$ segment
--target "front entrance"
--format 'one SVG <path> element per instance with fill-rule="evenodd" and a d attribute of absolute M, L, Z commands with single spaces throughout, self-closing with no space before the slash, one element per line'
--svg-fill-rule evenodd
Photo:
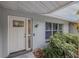
<path fill-rule="evenodd" d="M 31 50 L 32 48 L 32 34 L 31 36 L 32 32 L 32 23 L 31 19 L 23 17 L 9 16 L 8 17 L 8 53 L 16 52 L 21 50 L 25 50 L 23 49 L 27 50 Z"/>

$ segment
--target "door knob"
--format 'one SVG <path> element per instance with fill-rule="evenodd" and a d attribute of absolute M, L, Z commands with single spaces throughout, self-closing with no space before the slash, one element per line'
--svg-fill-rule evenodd
<path fill-rule="evenodd" d="M 26 34 L 24 34 L 24 38 L 26 38 Z"/>

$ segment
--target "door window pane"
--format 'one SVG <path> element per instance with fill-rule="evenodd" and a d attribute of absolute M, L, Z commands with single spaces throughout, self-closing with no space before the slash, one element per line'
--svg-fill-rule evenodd
<path fill-rule="evenodd" d="M 13 20 L 13 27 L 24 27 L 24 21 L 21 21 Z"/>

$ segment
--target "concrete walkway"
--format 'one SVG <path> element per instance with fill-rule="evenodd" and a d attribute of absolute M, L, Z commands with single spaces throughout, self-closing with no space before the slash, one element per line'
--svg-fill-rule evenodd
<path fill-rule="evenodd" d="M 32 52 L 27 53 L 16 57 L 13 58 L 35 58 Z"/>

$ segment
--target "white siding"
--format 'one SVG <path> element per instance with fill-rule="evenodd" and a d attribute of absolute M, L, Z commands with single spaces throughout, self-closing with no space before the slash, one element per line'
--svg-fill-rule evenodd
<path fill-rule="evenodd" d="M 47 21 L 53 23 L 59 23 L 64 25 L 63 28 L 63 32 L 68 33 L 69 31 L 69 27 L 68 23 L 70 22 L 63 21 L 59 19 L 46 17 L 47 18 L 39 18 L 35 19 L 37 18 L 33 19 L 33 33 L 36 35 L 34 36 L 33 37 L 33 48 L 36 49 L 34 48 L 44 47 L 46 45 L 45 36 L 45 22 Z M 34 27 L 37 23 L 38 25 L 38 27 L 36 28 Z"/>
<path fill-rule="evenodd" d="M 1 21 L 0 21 L 0 57 L 2 57 L 2 26 L 1 25 L 2 25 Z M 2 12 L 1 11 L 1 7 L 0 9 L 0 16 L 1 16 Z M 0 20 L 1 20 L 1 18 L 3 17 L 0 17 Z"/>

